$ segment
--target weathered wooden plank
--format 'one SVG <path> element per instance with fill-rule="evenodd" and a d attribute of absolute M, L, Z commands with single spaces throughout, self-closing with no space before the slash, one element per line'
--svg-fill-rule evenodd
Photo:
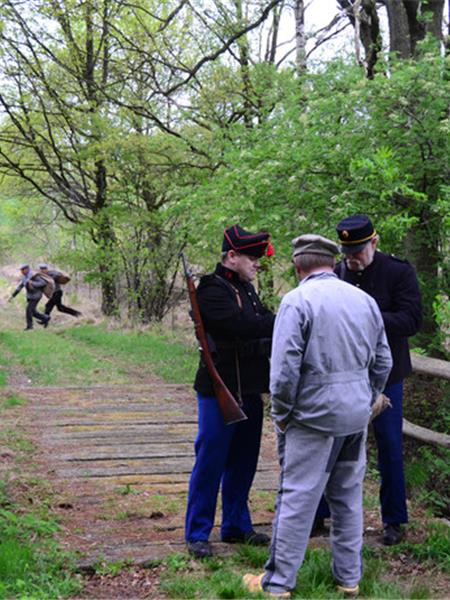
<path fill-rule="evenodd" d="M 442 378 L 450 380 L 450 361 L 447 361 L 439 359 L 423 356 L 416 353 L 412 352 L 411 357 L 413 369 L 415 373 Z"/>
<path fill-rule="evenodd" d="M 443 447 L 450 448 L 450 435 L 437 432 L 414 424 L 403 418 L 403 432 L 404 434 L 424 442 L 427 443 Z"/>
<path fill-rule="evenodd" d="M 126 439 L 131 437 L 139 440 L 138 436 L 147 437 L 150 439 L 157 439 L 161 437 L 166 440 L 171 439 L 175 435 L 185 435 L 191 438 L 195 437 L 196 429 L 191 422 L 184 421 L 172 422 L 169 421 L 164 423 L 155 422 L 136 425 L 132 423 L 120 424 L 114 423 L 107 427 L 99 428 L 97 424 L 90 427 L 85 425 L 81 428 L 74 427 L 73 430 L 66 428 L 55 429 L 43 431 L 43 435 L 49 440 L 57 441 L 94 439 Z"/>
<path fill-rule="evenodd" d="M 137 473 L 103 475 L 99 477 L 93 475 L 89 478 L 94 483 L 103 487 L 115 487 L 128 485 L 139 488 L 140 487 L 154 491 L 157 487 L 172 486 L 179 486 L 179 489 L 187 489 L 189 481 L 190 471 L 188 472 L 163 474 L 150 472 L 152 473 L 135 474 Z M 278 481 L 279 477 L 277 472 L 269 470 L 267 471 L 257 471 L 252 488 L 267 489 L 272 491 L 277 489 Z M 86 477 L 71 476 L 70 479 L 74 481 L 78 480 L 83 481 Z"/>
<path fill-rule="evenodd" d="M 43 436 L 46 442 L 49 446 L 56 447 L 63 445 L 65 447 L 70 447 L 77 444 L 87 449 L 103 449 L 122 447 L 128 447 L 144 445 L 152 446 L 160 444 L 163 442 L 167 443 L 167 435 L 161 434 L 157 436 L 151 433 L 143 435 L 121 433 L 120 438 L 113 434 L 105 436 L 103 431 L 101 435 L 92 434 L 90 431 L 88 435 L 81 437 L 69 434 L 56 437 L 47 435 Z M 170 439 L 170 445 L 188 444 L 191 450 L 193 448 L 194 436 L 188 436 L 180 432 L 179 436 L 172 432 Z"/>
<path fill-rule="evenodd" d="M 192 469 L 193 463 L 193 458 L 187 458 L 183 457 L 175 460 L 168 460 L 164 458 L 146 459 L 131 461 L 119 461 L 108 463 L 105 461 L 101 464 L 93 465 L 89 463 L 72 463 L 70 466 L 66 463 L 62 463 L 68 465 L 56 469 L 58 476 L 69 478 L 75 477 L 80 478 L 103 477 L 108 477 L 120 475 L 148 475 L 156 473 L 159 474 L 184 474 L 189 475 Z M 261 469 L 273 470 L 277 468 L 276 464 Z"/>
<path fill-rule="evenodd" d="M 87 445 L 79 446 L 71 451 L 60 454 L 58 458 L 60 461 L 75 462 L 89 462 L 105 460 L 109 461 L 114 460 L 126 460 L 131 459 L 136 460 L 161 458 L 168 457 L 172 458 L 177 457 L 185 457 L 194 455 L 192 443 L 175 443 L 170 439 L 170 443 L 160 444 L 135 444 L 130 446 L 124 443 L 119 446 L 111 446 L 107 447 L 103 446 L 93 448 Z"/>

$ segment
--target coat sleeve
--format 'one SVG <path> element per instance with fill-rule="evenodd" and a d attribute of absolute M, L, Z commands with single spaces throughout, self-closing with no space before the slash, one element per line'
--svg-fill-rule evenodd
<path fill-rule="evenodd" d="M 14 298 L 15 297 L 18 295 L 25 285 L 24 281 L 21 281 L 14 291 L 11 296 Z"/>
<path fill-rule="evenodd" d="M 420 327 L 422 322 L 422 309 L 420 292 L 415 272 L 412 266 L 407 263 L 403 263 L 398 271 L 393 272 L 394 279 L 392 291 L 392 295 L 391 310 L 386 311 L 382 311 L 382 315 L 387 335 L 407 337 L 416 334 Z"/>
<path fill-rule="evenodd" d="M 272 396 L 272 406 L 271 413 L 273 418 L 278 425 L 286 423 L 295 404 L 300 380 L 300 373 L 306 341 L 304 333 L 304 321 L 299 308 L 283 301 L 275 321 L 274 335 L 272 346 L 270 378 L 270 389 Z"/>
<path fill-rule="evenodd" d="M 45 287 L 46 285 L 46 281 L 40 277 L 35 277 L 34 279 L 30 279 L 28 283 L 32 289 L 40 289 Z"/>
<path fill-rule="evenodd" d="M 392 357 L 385 330 L 381 316 L 378 307 L 374 304 L 374 309 L 376 312 L 376 324 L 378 331 L 376 346 L 374 356 L 371 364 L 369 367 L 369 378 L 372 391 L 372 404 L 384 389 L 388 379 L 393 363 Z"/>
<path fill-rule="evenodd" d="M 275 316 L 272 312 L 267 310 L 262 314 L 243 312 L 239 307 L 237 303 L 236 298 L 221 285 L 211 284 L 198 290 L 198 300 L 203 320 L 207 329 L 212 325 L 214 330 L 224 333 L 230 337 L 238 337 L 241 339 L 251 339 L 272 337 Z"/>

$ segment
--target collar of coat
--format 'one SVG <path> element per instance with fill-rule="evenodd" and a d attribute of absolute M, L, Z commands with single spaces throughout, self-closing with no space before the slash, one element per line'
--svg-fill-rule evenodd
<path fill-rule="evenodd" d="M 215 274 L 221 277 L 230 283 L 235 285 L 242 284 L 242 282 L 239 277 L 238 273 L 232 270 L 220 263 L 218 263 L 216 267 Z"/>

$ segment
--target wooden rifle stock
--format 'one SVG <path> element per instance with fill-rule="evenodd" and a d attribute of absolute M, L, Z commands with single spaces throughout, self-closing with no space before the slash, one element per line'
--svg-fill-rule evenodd
<path fill-rule="evenodd" d="M 196 337 L 199 343 L 199 348 L 203 362 L 207 368 L 212 380 L 216 397 L 225 422 L 227 425 L 248 419 L 223 381 L 217 370 L 212 357 L 202 319 L 198 303 L 196 291 L 192 273 L 189 269 L 183 251 L 180 255 L 182 260 L 192 312 L 191 316 L 194 323 Z"/>

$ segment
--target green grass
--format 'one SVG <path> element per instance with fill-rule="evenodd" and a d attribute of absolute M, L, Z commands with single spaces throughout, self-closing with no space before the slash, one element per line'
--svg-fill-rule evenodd
<path fill-rule="evenodd" d="M 8 408 L 12 408 L 26 404 L 26 399 L 19 395 L 14 393 L 9 393 L 4 396 L 0 396 L 0 407 L 8 409 Z"/>
<path fill-rule="evenodd" d="M 108 330 L 105 325 L 81 325 L 55 331 L 38 329 L 29 332 L 5 330 L 0 333 L 0 386 L 6 385 L 8 373 L 15 366 L 19 366 L 35 385 L 55 385 L 74 384 L 89 385 L 95 383 L 127 383 L 133 379 L 133 372 L 153 373 L 171 383 L 191 383 L 194 377 L 198 361 L 198 354 L 195 348 L 187 347 L 173 336 L 160 330 L 145 332 L 114 330 Z"/>
<path fill-rule="evenodd" d="M 5 354 L 2 352 L 0 352 L 0 388 L 5 386 L 7 385 L 8 373 L 8 365 Z"/>
<path fill-rule="evenodd" d="M 166 559 L 161 581 L 162 590 L 171 598 L 248 598 L 250 594 L 242 587 L 242 575 L 249 571 L 256 574 L 263 572 L 268 553 L 266 549 L 241 546 L 235 554 L 229 557 L 215 557 L 201 561 L 193 561 L 184 554 L 175 554 Z M 293 598 L 311 599 L 342 598 L 341 594 L 337 592 L 330 567 L 331 555 L 328 550 L 320 549 L 307 550 L 305 560 L 299 572 L 296 587 L 292 595 Z M 364 574 L 360 585 L 362 597 L 393 599 L 398 598 L 429 598 L 428 590 L 424 588 L 415 588 L 404 590 L 388 580 L 389 566 L 385 558 L 370 551 L 364 551 Z M 263 594 L 253 594 L 251 598 L 263 598 Z"/>
<path fill-rule="evenodd" d="M 80 589 L 80 583 L 73 575 L 71 571 L 71 557 L 61 552 L 53 538 L 58 528 L 56 522 L 47 516 L 39 517 L 29 513 L 15 512 L 1 508 L 0 513 L 0 598 L 7 598 L 17 597 L 22 598 L 54 598 L 72 595 Z"/>
<path fill-rule="evenodd" d="M 405 552 L 409 553 L 420 561 L 430 561 L 430 568 L 437 567 L 450 575 L 450 534 L 448 526 L 444 524 L 433 523 L 429 525 L 429 529 L 427 539 L 423 542 L 419 544 L 415 544 L 407 540 L 397 547 L 398 552 Z"/>
<path fill-rule="evenodd" d="M 81 589 L 80 580 L 74 576 L 73 559 L 66 553 L 62 552 L 55 539 L 60 527 L 49 511 L 49 483 L 33 476 L 33 446 L 18 428 L 4 426 L 1 413 L 11 409 L 20 404 L 21 398 L 11 394 L 0 407 L 0 445 L 11 450 L 15 462 L 4 465 L 0 482 L 0 598 L 54 599 L 72 595 Z"/>
<path fill-rule="evenodd" d="M 145 369 L 154 373 L 170 383 L 192 383 L 198 361 L 198 354 L 195 348 L 190 348 L 178 341 L 174 336 L 159 330 L 143 332 L 116 330 L 109 330 L 103 325 L 84 325 L 67 329 L 64 333 L 64 337 L 87 344 L 93 348 L 110 353 L 114 357 L 134 366 Z"/>
<path fill-rule="evenodd" d="M 96 382 L 119 382 L 128 381 L 119 365 L 112 364 L 95 355 L 95 353 L 79 344 L 69 342 L 58 334 L 47 330 L 37 329 L 30 332 L 4 331 L 0 333 L 0 354 L 3 350 L 8 353 L 10 366 L 14 364 L 21 366 L 34 385 L 55 385 L 67 383 L 85 384 L 87 385 Z"/>

